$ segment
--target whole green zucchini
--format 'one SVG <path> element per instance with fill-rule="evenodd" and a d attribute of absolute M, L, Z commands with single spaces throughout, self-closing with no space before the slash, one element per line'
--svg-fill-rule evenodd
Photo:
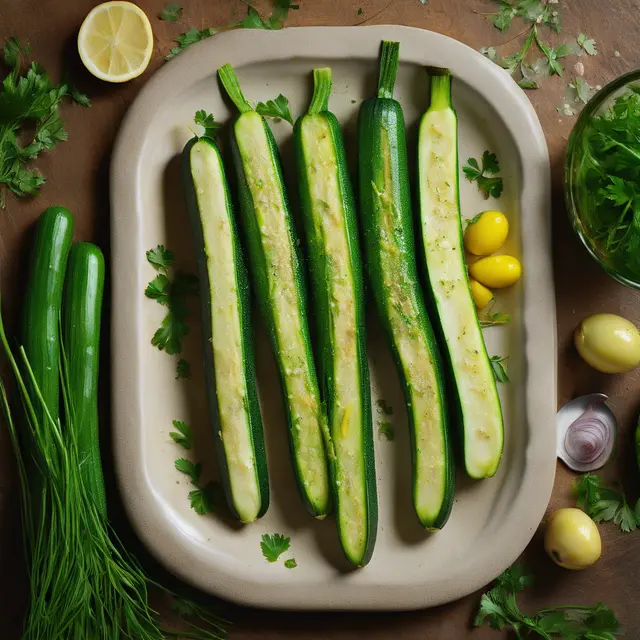
<path fill-rule="evenodd" d="M 451 77 L 448 69 L 431 69 L 431 104 L 420 122 L 418 149 L 419 193 L 422 236 L 428 282 L 437 311 L 438 323 L 451 373 L 450 377 L 457 401 L 462 431 L 465 469 L 470 477 L 478 479 L 494 475 L 501 459 L 504 438 L 502 412 L 495 381 L 470 289 L 465 263 L 459 200 L 458 147 L 458 130 L 457 117 L 451 103 Z"/>
<path fill-rule="evenodd" d="M 297 241 L 282 175 L 277 146 L 267 122 L 250 105 L 242 93 L 236 74 L 230 65 L 224 65 L 218 73 L 225 90 L 240 112 L 232 127 L 231 143 L 238 185 L 241 216 L 249 257 L 249 265 L 259 306 L 266 322 L 280 375 L 289 430 L 289 438 L 296 478 L 303 501 L 312 515 L 323 519 L 331 509 L 331 495 L 327 456 L 330 452 L 330 438 L 321 402 L 310 340 L 306 309 L 306 294 Z"/>
<path fill-rule="evenodd" d="M 203 319 L 203 344 L 207 389 L 214 428 L 214 439 L 218 461 L 229 507 L 238 519 L 248 523 L 265 514 L 269 504 L 269 487 L 262 421 L 256 388 L 248 282 L 222 159 L 214 140 L 205 137 L 188 141 L 183 152 L 183 173 L 192 228 L 197 248 Z"/>
<path fill-rule="evenodd" d="M 382 45 L 377 96 L 364 102 L 360 111 L 358 127 L 360 198 L 368 274 L 377 309 L 390 344 L 403 385 L 409 421 L 413 470 L 413 504 L 420 522 L 425 528 L 438 529 L 445 524 L 451 511 L 454 492 L 454 467 L 440 354 L 428 316 L 418 279 L 415 253 L 404 119 L 401 105 L 392 98 L 398 64 L 399 43 L 384 41 Z"/>
<path fill-rule="evenodd" d="M 332 478 L 339 535 L 344 552 L 352 563 L 361 567 L 368 562 L 373 552 L 377 530 L 377 503 L 368 364 L 366 350 L 364 293 L 355 204 L 347 168 L 344 146 L 338 120 L 327 108 L 332 85 L 330 69 L 314 69 L 314 93 L 308 111 L 297 120 L 294 129 L 300 196 L 306 238 L 319 345 L 318 358 L 323 401 L 326 407 L 332 443 Z"/>
<path fill-rule="evenodd" d="M 104 257 L 100 249 L 91 243 L 76 243 L 71 249 L 66 272 L 63 317 L 63 344 L 66 361 L 66 371 L 68 387 L 68 401 L 71 417 L 69 424 L 74 426 L 77 436 L 78 455 L 82 463 L 80 469 L 86 489 L 90 492 L 103 516 L 107 515 L 106 497 L 100 452 L 98 414 L 98 382 L 101 315 L 105 273 Z"/>

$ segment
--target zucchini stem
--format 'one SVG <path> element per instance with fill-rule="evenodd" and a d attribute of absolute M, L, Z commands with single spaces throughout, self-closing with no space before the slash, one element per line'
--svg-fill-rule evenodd
<path fill-rule="evenodd" d="M 310 105 L 308 109 L 308 114 L 315 115 L 323 111 L 327 111 L 329 99 L 332 87 L 332 77 L 331 68 L 317 68 L 313 70 L 314 90 Z"/>
<path fill-rule="evenodd" d="M 248 102 L 243 93 L 235 71 L 231 65 L 228 63 L 218 69 L 218 75 L 226 92 L 240 113 L 250 112 L 254 110 L 253 106 Z"/>
<path fill-rule="evenodd" d="M 448 109 L 451 104 L 451 75 L 449 69 L 434 67 L 427 67 L 427 70 L 431 77 L 431 102 L 429 110 L 436 111 Z"/>
<path fill-rule="evenodd" d="M 394 89 L 399 60 L 399 42 L 387 41 L 383 41 L 381 48 L 377 98 L 393 98 Z"/>

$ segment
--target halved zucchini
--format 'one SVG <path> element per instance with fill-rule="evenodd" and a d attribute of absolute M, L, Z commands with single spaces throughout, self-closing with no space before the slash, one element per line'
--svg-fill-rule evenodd
<path fill-rule="evenodd" d="M 431 69 L 431 105 L 421 119 L 419 134 L 419 189 L 422 235 L 428 280 L 437 311 L 458 403 L 463 436 L 465 469 L 470 477 L 478 479 L 493 476 L 499 465 L 503 448 L 503 421 L 499 397 L 470 290 L 465 264 L 459 201 L 458 168 L 458 135 L 457 116 L 451 104 L 451 77 L 448 69 Z"/>
<path fill-rule="evenodd" d="M 228 504 L 235 516 L 244 523 L 251 522 L 265 513 L 269 504 L 269 490 L 262 422 L 256 389 L 248 283 L 222 160 L 214 141 L 205 137 L 189 141 L 183 152 L 183 169 L 192 227 L 198 248 L 198 260 L 202 302 L 205 372 L 210 409 L 214 426 L 214 442 Z"/>
<path fill-rule="evenodd" d="M 359 182 L 368 274 L 377 309 L 391 346 L 404 389 L 410 428 L 413 466 L 413 500 L 416 513 L 423 527 L 433 529 L 442 528 L 450 514 L 454 491 L 454 467 L 450 442 L 444 383 L 438 348 L 425 307 L 424 299 L 418 280 L 415 252 L 404 120 L 401 105 L 392 98 L 398 64 L 399 43 L 382 42 L 378 96 L 365 101 L 361 107 L 358 126 L 359 140 Z"/>
<path fill-rule="evenodd" d="M 343 141 L 338 121 L 327 107 L 332 84 L 330 68 L 314 69 L 314 93 L 307 113 L 297 120 L 294 131 L 301 203 L 308 251 L 314 307 L 317 324 L 319 372 L 332 442 L 332 477 L 339 535 L 344 552 L 351 562 L 359 566 L 365 565 L 372 555 L 377 531 L 377 505 L 369 378 L 365 332 L 365 307 L 355 205 L 347 167 Z"/>
<path fill-rule="evenodd" d="M 240 112 L 232 127 L 232 150 L 238 181 L 240 207 L 249 256 L 249 263 L 260 308 L 267 325 L 280 375 L 288 421 L 291 452 L 301 496 L 311 514 L 319 518 L 325 517 L 330 510 L 331 500 L 329 473 L 325 448 L 330 452 L 330 438 L 321 402 L 310 340 L 306 309 L 306 294 L 297 241 L 283 181 L 277 147 L 269 126 L 245 99 L 233 68 L 228 64 L 217 70 L 224 88 Z"/>

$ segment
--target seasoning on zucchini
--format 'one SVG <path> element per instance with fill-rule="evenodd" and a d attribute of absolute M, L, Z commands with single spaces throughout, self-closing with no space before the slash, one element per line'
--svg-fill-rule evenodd
<path fill-rule="evenodd" d="M 451 371 L 451 377 L 457 400 L 462 431 L 465 468 L 470 477 L 478 479 L 494 476 L 501 458 L 504 438 L 502 412 L 494 378 L 470 290 L 464 258 L 458 187 L 458 138 L 457 116 L 451 104 L 451 77 L 448 69 L 431 69 L 431 105 L 421 119 L 418 146 L 419 193 L 422 235 L 428 283 L 432 294 Z"/>
<path fill-rule="evenodd" d="M 105 273 L 104 257 L 100 249 L 91 243 L 76 243 L 71 249 L 65 279 L 66 286 L 63 314 L 63 341 L 70 394 L 67 399 L 72 416 L 72 422 L 77 428 L 77 444 L 80 457 L 84 461 L 80 468 L 86 488 L 94 498 L 103 517 L 107 516 L 106 498 L 100 453 L 98 414 L 98 375 L 101 314 Z"/>
<path fill-rule="evenodd" d="M 247 101 L 242 92 L 233 68 L 228 63 L 217 71 L 227 93 L 240 112 L 232 127 L 232 150 L 238 181 L 240 208 L 249 258 L 249 264 L 260 308 L 267 325 L 282 384 L 294 469 L 302 498 L 311 514 L 319 518 L 326 516 L 331 507 L 331 493 L 327 457 L 331 450 L 330 438 L 320 398 L 308 328 L 305 285 L 292 218 L 283 181 L 277 147 L 269 126 Z"/>
<path fill-rule="evenodd" d="M 413 466 L 413 500 L 416 513 L 423 526 L 432 529 L 442 528 L 450 514 L 454 491 L 454 465 L 450 440 L 444 381 L 437 343 L 425 308 L 425 304 L 418 280 L 414 242 L 404 120 L 401 105 L 392 98 L 398 64 L 399 43 L 383 41 L 377 96 L 365 101 L 361 107 L 358 126 L 359 140 L 359 177 L 362 221 L 364 230 L 367 268 L 377 309 L 391 346 L 404 389 L 410 428 Z"/>
<path fill-rule="evenodd" d="M 365 306 L 355 204 L 347 168 L 343 141 L 338 120 L 327 108 L 332 82 L 330 68 L 314 69 L 314 92 L 308 111 L 297 120 L 294 129 L 300 195 L 310 268 L 314 309 L 317 325 L 319 371 L 323 401 L 326 407 L 332 444 L 332 479 L 338 529 L 343 550 L 350 561 L 359 566 L 365 565 L 372 555 L 377 531 L 377 504 L 369 377 L 365 333 Z"/>
<path fill-rule="evenodd" d="M 228 187 L 221 157 L 215 142 L 208 137 L 189 140 L 183 151 L 183 171 L 193 233 L 198 249 L 199 280 L 201 288 L 205 372 L 209 404 L 215 432 L 214 441 L 228 504 L 235 516 L 243 522 L 251 522 L 265 513 L 269 503 L 269 490 L 262 422 L 256 388 L 248 284 Z"/>

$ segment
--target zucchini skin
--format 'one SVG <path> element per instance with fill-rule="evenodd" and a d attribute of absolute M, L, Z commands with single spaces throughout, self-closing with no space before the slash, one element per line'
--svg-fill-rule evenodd
<path fill-rule="evenodd" d="M 391 180 L 391 198 L 398 215 L 395 226 L 396 234 L 395 243 L 399 250 L 408 281 L 413 284 L 413 294 L 418 306 L 418 327 L 425 337 L 431 357 L 440 401 L 440 421 L 443 426 L 444 480 L 444 494 L 438 515 L 428 521 L 415 511 L 424 528 L 441 529 L 447 521 L 453 505 L 455 478 L 452 446 L 448 425 L 445 385 L 439 349 L 428 317 L 422 292 L 419 285 L 416 261 L 404 118 L 400 104 L 392 98 L 375 97 L 365 100 L 361 107 L 358 122 L 360 208 L 364 233 L 368 277 L 378 314 L 390 345 L 404 392 L 408 415 L 413 474 L 413 498 L 416 505 L 419 482 L 417 464 L 416 425 L 412 409 L 411 384 L 407 379 L 387 313 L 387 299 L 378 224 L 376 220 L 376 195 L 374 189 L 377 177 L 387 167 Z"/>
<path fill-rule="evenodd" d="M 27 281 L 22 329 L 22 343 L 46 407 L 52 419 L 57 422 L 59 416 L 60 322 L 65 274 L 69 252 L 71 248 L 74 224 L 73 217 L 69 210 L 61 206 L 52 206 L 45 210 L 36 223 L 35 238 L 32 251 L 29 276 Z M 43 427 L 47 424 L 44 408 L 38 404 L 34 409 Z"/>
<path fill-rule="evenodd" d="M 296 122 L 293 133 L 297 159 L 300 201 L 307 244 L 309 267 L 319 343 L 318 364 L 322 397 L 326 407 L 330 432 L 333 438 L 333 426 L 337 418 L 336 391 L 334 381 L 335 359 L 331 305 L 331 291 L 328 258 L 321 240 L 316 237 L 311 192 L 308 177 L 302 138 L 302 128 L 307 117 L 319 117 L 325 120 L 331 135 L 337 163 L 337 178 L 344 215 L 345 230 L 349 247 L 349 264 L 355 295 L 354 301 L 357 343 L 357 365 L 360 383 L 359 396 L 363 449 L 366 533 L 364 553 L 356 557 L 350 554 L 343 543 L 343 549 L 349 560 L 357 566 L 364 566 L 371 560 L 377 535 L 378 505 L 377 500 L 369 373 L 366 347 L 365 300 L 355 201 L 348 171 L 343 139 L 339 123 L 332 112 L 325 110 L 316 115 L 303 115 Z M 339 537 L 343 541 L 340 513 L 342 507 L 337 486 L 340 461 L 334 450 L 330 460 L 334 502 L 336 506 Z"/>
<path fill-rule="evenodd" d="M 240 150 L 236 136 L 236 127 L 242 118 L 249 116 L 254 112 L 241 113 L 232 124 L 231 149 L 237 177 L 237 186 L 250 267 L 259 308 L 266 324 L 281 381 L 281 386 L 289 433 L 289 446 L 299 492 L 306 509 L 313 517 L 324 518 L 331 510 L 331 501 L 324 505 L 313 505 L 305 486 L 303 476 L 295 450 L 294 437 L 297 428 L 295 424 L 286 389 L 285 365 L 282 360 L 275 318 L 271 306 L 269 288 L 267 260 L 262 246 L 261 233 L 250 187 L 245 174 Z M 311 383 L 320 396 L 309 332 L 307 313 L 307 295 L 305 279 L 301 264 L 301 255 L 299 243 L 293 224 L 288 197 L 283 178 L 278 147 L 272 132 L 264 118 L 260 116 L 268 144 L 270 154 L 273 159 L 276 176 L 286 213 L 285 222 L 291 247 L 292 263 L 297 296 L 297 310 L 299 314 L 305 351 L 305 358 Z M 322 426 L 322 435 L 326 459 L 329 439 L 324 414 L 320 419 Z M 328 460 L 327 462 L 327 484 L 330 472 Z"/>
<path fill-rule="evenodd" d="M 185 186 L 191 228 L 196 247 L 200 292 L 203 333 L 203 344 L 206 386 L 214 433 L 214 447 L 227 503 L 234 517 L 242 521 L 234 503 L 225 449 L 219 434 L 220 417 L 216 392 L 215 371 L 212 345 L 211 300 L 209 276 L 203 231 L 194 183 L 191 172 L 190 154 L 194 145 L 202 140 L 214 148 L 220 163 L 221 172 L 225 175 L 223 162 L 218 148 L 214 141 L 208 138 L 194 138 L 185 145 L 182 156 L 183 181 Z M 246 388 L 245 405 L 250 425 L 257 479 L 260 492 L 261 505 L 257 518 L 262 517 L 268 509 L 270 501 L 269 481 L 262 420 L 256 384 L 249 284 L 228 184 L 225 178 L 224 183 L 227 216 L 232 230 L 232 239 L 235 264 L 236 286 L 242 336 L 243 369 Z"/>
<path fill-rule="evenodd" d="M 65 283 L 65 291 L 63 319 L 63 346 L 65 351 L 69 394 L 68 401 L 77 435 L 78 455 L 82 461 L 81 472 L 87 490 L 93 497 L 103 517 L 107 517 L 107 505 L 100 453 L 98 410 L 98 385 L 101 315 L 105 275 L 104 257 L 100 249 L 91 243 L 84 242 L 73 245 L 69 254 Z"/>

